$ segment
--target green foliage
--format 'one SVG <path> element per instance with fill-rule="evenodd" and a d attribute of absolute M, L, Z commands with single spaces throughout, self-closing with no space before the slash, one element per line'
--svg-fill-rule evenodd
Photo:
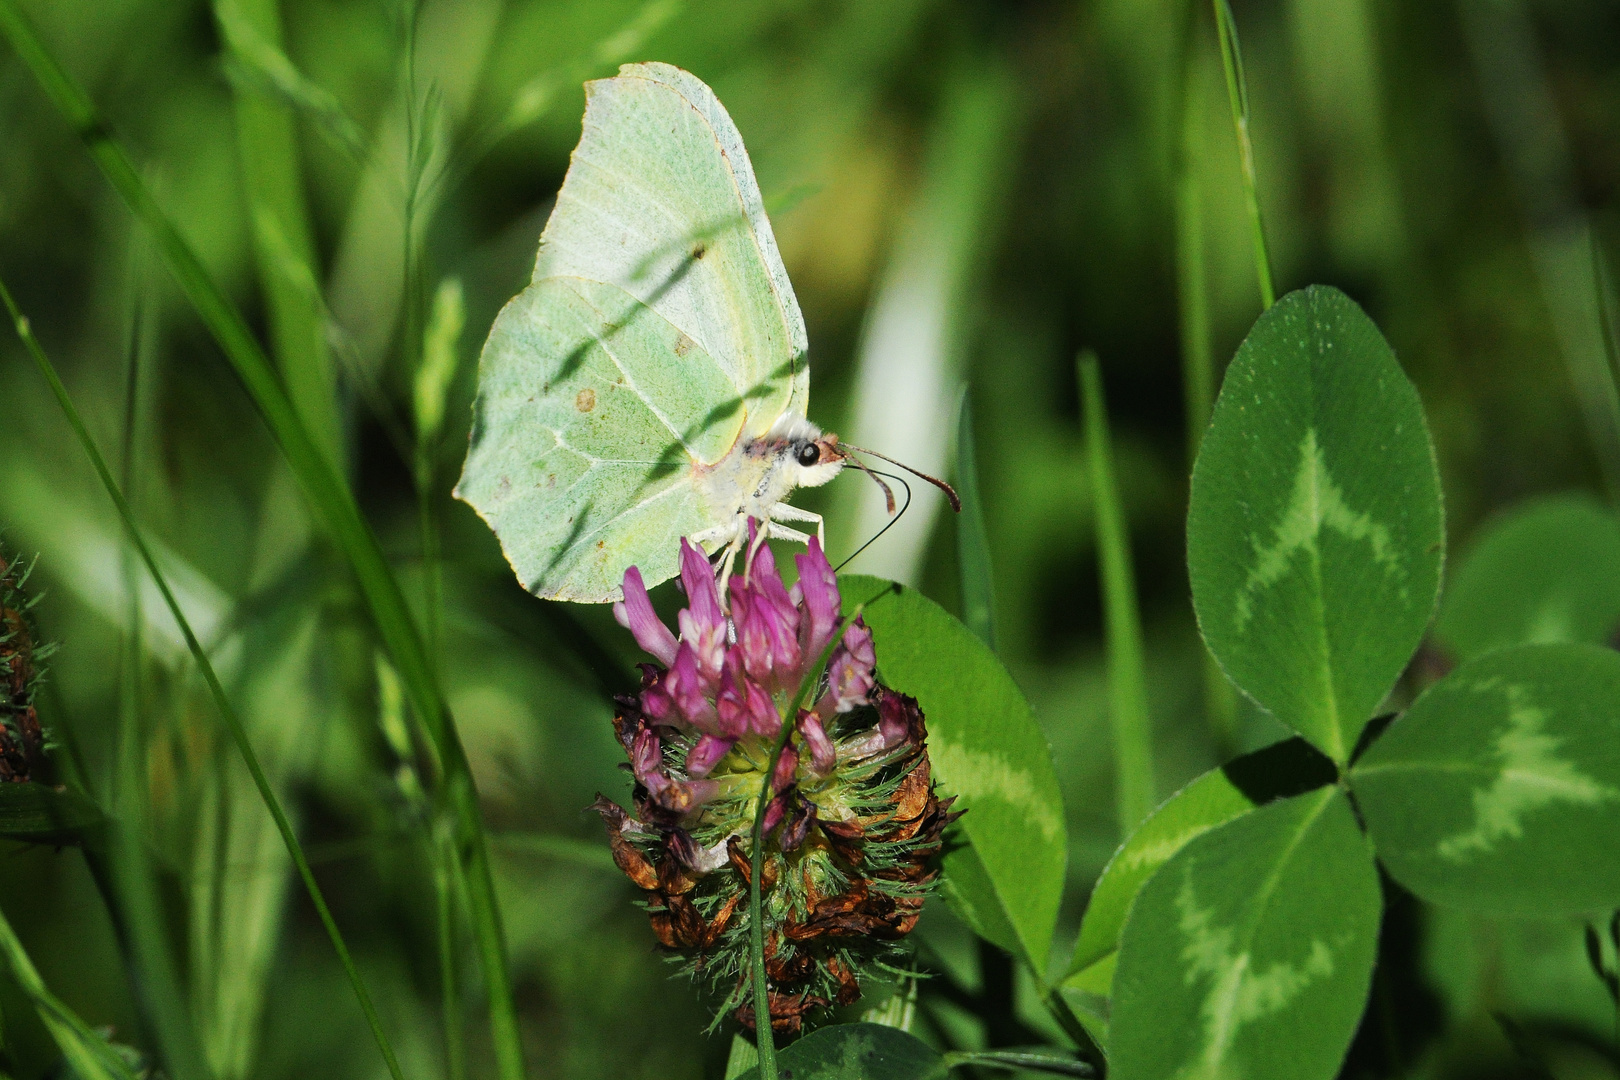
<path fill-rule="evenodd" d="M 1504 646 L 1565 641 L 1605 643 L 1620 629 L 1620 521 L 1613 511 L 1587 496 L 1559 495 L 1522 503 L 1487 526 L 1459 559 L 1446 588 L 1434 629 L 1436 639 L 1463 661 Z"/>
<path fill-rule="evenodd" d="M 1365 1004 L 1377 943 L 1382 898 L 1371 851 L 1342 792 L 1331 788 L 1282 801 L 1239 817 L 1190 841 L 1156 873 L 1137 899 L 1126 923 L 1116 974 L 1110 1040 L 1110 1075 L 1118 1079 L 1241 1076 L 1255 1080 L 1309 1080 L 1334 1076 Z"/>
<path fill-rule="evenodd" d="M 74 843 L 82 841 L 85 831 L 104 821 L 100 809 L 85 797 L 65 788 L 59 789 L 36 783 L 0 783 L 0 836 L 43 843 Z"/>
<path fill-rule="evenodd" d="M 862 1023 L 823 1028 L 780 1052 L 779 1063 L 783 1076 L 799 1080 L 940 1080 L 947 1071 L 945 1060 L 939 1053 L 912 1035 L 890 1026 Z M 741 1080 L 759 1080 L 760 1070 L 752 1069 L 742 1074 Z"/>
<path fill-rule="evenodd" d="M 890 686 L 917 699 L 927 719 L 929 755 L 943 794 L 958 797 L 954 808 L 967 811 L 958 825 L 976 857 L 976 864 L 963 864 L 959 853 L 947 851 L 943 865 L 954 892 L 968 901 L 962 912 L 993 940 L 1004 937 L 1003 922 L 1012 928 L 1018 952 L 1038 976 L 1044 974 L 1063 885 L 1066 855 L 1066 831 L 1061 796 L 1048 742 L 1021 691 L 996 656 L 969 629 L 919 592 L 877 579 L 851 575 L 839 579 L 846 616 L 860 603 L 873 634 L 880 676 Z"/>
<path fill-rule="evenodd" d="M 1114 451 L 1099 365 L 1095 354 L 1082 354 L 1078 367 L 1090 470 L 1096 507 L 1097 543 L 1108 653 L 1111 722 L 1115 756 L 1116 812 L 1121 833 L 1126 835 L 1146 818 L 1155 804 L 1151 720 L 1148 709 L 1141 622 L 1129 534 L 1121 507 L 1114 463 Z"/>
<path fill-rule="evenodd" d="M 121 1053 L 49 990 L 6 917 L 0 913 L 0 962 L 4 963 L 12 978 L 31 1002 L 72 1071 L 82 1080 L 136 1080 L 135 1074 Z"/>
<path fill-rule="evenodd" d="M 1381 859 L 1398 881 L 1427 900 L 1478 912 L 1532 915 L 1587 912 L 1620 906 L 1620 846 L 1614 843 L 1620 812 L 1620 654 L 1590 645 L 1539 645 L 1500 650 L 1467 663 L 1428 691 L 1375 742 L 1351 772 L 1351 783 Z"/>
<path fill-rule="evenodd" d="M 107 449 L 135 519 L 260 755 L 410 1077 L 511 1074 L 515 1047 L 558 1080 L 717 1078 L 722 1056 L 689 994 L 672 991 L 585 803 L 623 787 L 607 698 L 626 686 L 626 639 L 605 610 L 563 613 L 520 592 L 484 526 L 447 491 L 470 434 L 471 350 L 534 271 L 535 246 L 580 133 L 584 83 L 628 61 L 669 60 L 713 85 L 737 122 L 815 341 L 815 422 L 961 484 L 971 518 L 912 512 L 863 558 L 906 547 L 910 595 L 932 597 L 988 642 L 1025 695 L 999 670 L 971 705 L 1040 715 L 1061 787 L 1065 861 L 1019 834 L 1044 903 L 1015 919 L 1002 890 L 1026 888 L 1024 864 L 987 856 L 961 822 L 944 887 L 975 930 L 1021 957 L 1041 923 L 1090 958 L 1063 989 L 999 982 L 996 949 L 931 905 L 912 937 L 921 1067 L 1064 1069 L 1060 1051 L 945 1052 L 1076 1036 L 1066 1003 L 1103 1033 L 1122 931 L 1169 861 L 1293 802 L 1241 772 L 1296 775 L 1287 761 L 1225 757 L 1281 736 L 1203 656 L 1183 589 L 1186 459 L 1204 435 L 1219 371 L 1276 282 L 1333 281 L 1368 307 L 1422 394 L 1443 471 L 1455 552 L 1432 643 L 1380 703 L 1422 620 L 1365 591 L 1366 629 L 1330 659 L 1370 658 L 1362 695 L 1336 692 L 1339 767 L 1387 868 L 1429 899 L 1396 901 L 1354 1064 L 1357 1076 L 1585 1075 L 1611 1055 L 1615 1009 L 1568 911 L 1611 897 L 1613 804 L 1540 803 L 1465 874 L 1422 861 L 1524 780 L 1501 770 L 1512 707 L 1467 689 L 1500 648 L 1559 640 L 1607 644 L 1620 620 L 1615 516 L 1588 497 L 1612 471 L 1614 398 L 1593 314 L 1610 313 L 1615 233 L 1583 210 L 1615 186 L 1609 147 L 1620 111 L 1607 6 L 1585 0 L 1428 8 L 1374 3 L 1001 5 L 944 0 L 811 4 L 750 0 L 119 1 L 2 0 L 0 262 L 96 438 Z M 0 976 L 6 1077 L 162 1075 L 181 1080 L 381 1075 L 362 1016 L 256 789 L 216 721 L 196 662 L 39 380 L 0 346 L 0 541 L 41 556 L 32 594 L 43 640 L 63 642 L 40 698 L 50 787 L 0 784 L 0 904 L 40 970 Z M 1160 781 L 1198 777 L 1118 847 L 1092 488 L 1072 377 L 1077 344 L 1107 355 L 1119 529 L 1132 539 Z M 1224 642 L 1221 660 L 1266 709 L 1328 746 L 1297 712 L 1330 705 L 1301 663 L 1309 633 Z M 1548 694 L 1545 756 L 1600 784 L 1613 724 L 1556 658 L 1517 681 Z M 1287 442 L 1297 386 L 1268 369 L 1248 384 L 1237 443 Z M 972 431 L 955 466 L 896 444 L 909 413 L 943 456 L 954 380 L 972 384 Z M 801 503 L 825 514 L 835 563 L 878 528 L 844 513 L 854 474 Z M 1221 481 L 1247 501 L 1289 503 L 1293 474 L 1244 465 Z M 485 1037 L 479 953 L 523 991 Z M 1413 493 L 1372 437 L 1354 455 L 1387 505 Z M 404 684 L 379 737 L 373 656 L 381 644 Z M 1467 664 L 1386 729 L 1355 733 L 1373 711 L 1400 710 L 1451 660 Z M 476 838 L 478 808 L 502 824 L 486 879 Z M 1599 969 L 1617 970 L 1606 914 L 1594 916 Z M 1316 1047 L 1323 1031 L 1301 1022 L 1274 1045 Z M 1299 753 L 1297 772 L 1322 785 L 1336 768 Z M 911 350 L 959 365 L 909 377 Z M 938 680 L 942 725 L 965 678 Z M 801 1042 L 806 1051 L 862 1036 L 837 1029 Z M 1170 333 L 1182 316 L 1185 408 Z M 1424 762 L 1409 775 L 1373 769 L 1385 756 Z M 1255 563 L 1245 536 L 1213 562 Z M 1159 1040 L 1199 1030 L 1161 1017 Z M 1310 833 L 1297 858 L 1325 859 Z"/>
<path fill-rule="evenodd" d="M 1194 602 L 1202 635 L 1230 678 L 1270 712 L 1340 763 L 1347 761 L 1362 727 L 1403 670 L 1429 621 L 1437 596 L 1443 549 L 1442 514 L 1434 454 L 1419 400 L 1376 326 L 1351 300 L 1332 288 L 1314 287 L 1287 295 L 1258 321 L 1231 364 L 1194 471 L 1188 517 L 1188 556 Z"/>
<path fill-rule="evenodd" d="M 989 540 L 986 530 L 972 422 L 971 397 L 965 390 L 959 404 L 956 463 L 956 490 L 962 503 L 957 532 L 962 602 L 963 621 L 990 649 L 995 650 L 995 619 L 994 584 Z"/>
<path fill-rule="evenodd" d="M 1295 738 L 1238 758 L 1224 766 L 1203 774 L 1164 802 L 1115 852 L 1092 890 L 1063 988 L 1085 1000 L 1085 995 L 1107 997 L 1114 971 L 1118 945 L 1131 906 L 1141 889 L 1165 863 L 1195 838 L 1279 797 L 1295 795 L 1334 782 L 1333 766 L 1301 739 Z"/>

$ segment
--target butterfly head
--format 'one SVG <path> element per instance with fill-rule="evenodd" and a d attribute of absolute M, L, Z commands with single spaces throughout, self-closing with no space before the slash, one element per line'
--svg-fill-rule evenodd
<path fill-rule="evenodd" d="M 816 425 L 801 417 L 786 417 L 775 425 L 764 441 L 772 447 L 793 487 L 814 487 L 829 483 L 843 468 L 847 457 L 839 446 L 837 434 L 825 433 Z"/>

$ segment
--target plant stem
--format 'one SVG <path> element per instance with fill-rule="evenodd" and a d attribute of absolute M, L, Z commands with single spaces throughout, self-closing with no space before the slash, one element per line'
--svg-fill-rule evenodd
<path fill-rule="evenodd" d="M 764 821 L 767 809 L 773 798 L 773 781 L 778 764 L 796 726 L 797 715 L 812 690 L 818 685 L 832 653 L 843 638 L 842 628 L 860 619 L 864 608 L 864 603 L 843 623 L 824 648 L 815 665 L 807 671 L 783 716 L 781 729 L 769 757 L 753 821 L 749 904 L 751 969 L 753 989 L 756 1042 L 759 1058 L 759 1080 L 778 1080 L 764 952 L 764 934 L 762 922 L 762 886 Z"/>
<path fill-rule="evenodd" d="M 1235 131 L 1238 143 L 1241 169 L 1254 246 L 1256 271 L 1263 308 L 1268 309 L 1276 302 L 1272 271 L 1258 197 L 1258 185 L 1254 151 L 1250 127 L 1250 114 L 1245 73 L 1235 20 L 1228 0 L 1212 0 Z"/>
<path fill-rule="evenodd" d="M 325 458 L 287 396 L 246 323 L 149 192 L 131 162 L 85 94 L 47 50 L 14 0 L 0 0 L 0 29 L 83 142 L 115 189 L 151 232 L 156 245 L 179 285 L 220 345 L 258 407 L 310 503 L 314 505 L 355 574 L 378 633 L 402 677 L 414 708 L 434 743 L 445 778 L 444 797 L 458 820 L 457 847 L 467 865 L 469 902 L 490 1000 L 490 1020 L 501 1080 L 523 1080 L 523 1058 L 509 976 L 503 927 L 489 864 L 477 791 L 463 746 L 410 612 L 377 538 L 363 518 L 350 488 Z"/>
<path fill-rule="evenodd" d="M 205 651 L 162 574 L 107 463 L 87 429 L 54 368 L 16 304 L 8 287 L 0 280 L 0 298 L 13 320 L 17 333 L 47 383 L 117 509 L 133 545 L 147 569 L 184 638 L 222 718 L 300 874 L 344 968 L 393 1079 L 404 1079 L 373 1003 L 291 825 L 258 760 L 242 724 L 228 698 Z"/>
<path fill-rule="evenodd" d="M 1142 634 L 1127 527 L 1119 499 L 1100 371 L 1095 355 L 1087 352 L 1079 360 L 1081 394 L 1094 494 L 1096 529 L 1104 601 L 1116 774 L 1116 806 L 1121 835 L 1128 835 L 1151 811 L 1155 802 L 1151 726 L 1147 707 Z"/>
<path fill-rule="evenodd" d="M 459 869 L 452 836 L 448 829 L 434 826 L 432 830 L 434 871 L 438 921 L 438 947 L 440 960 L 442 1021 L 445 1041 L 446 1073 L 448 1080 L 465 1080 L 466 1069 L 461 987 L 457 962 L 456 927 Z"/>

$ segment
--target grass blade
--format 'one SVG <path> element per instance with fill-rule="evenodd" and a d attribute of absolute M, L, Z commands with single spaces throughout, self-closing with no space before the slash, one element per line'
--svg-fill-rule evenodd
<path fill-rule="evenodd" d="M 134 554 L 126 544 L 120 552 L 128 609 L 119 680 L 119 719 L 107 803 L 111 808 L 98 844 L 86 843 L 85 858 L 119 931 L 119 942 L 130 977 L 132 995 L 166 1074 L 177 1080 L 208 1080 L 212 1075 L 182 985 L 159 891 L 157 872 L 143 840 L 148 808 L 137 763 L 140 755 L 141 675 L 146 660 L 137 567 Z M 137 253 L 131 278 L 133 300 L 130 315 L 121 456 L 122 489 L 132 494 L 134 485 L 142 360 L 147 345 L 149 300 L 143 260 Z"/>
<path fill-rule="evenodd" d="M 1212 325 L 1210 316 L 1204 226 L 1202 106 L 1199 53 L 1193 46 L 1197 33 L 1197 20 L 1189 18 L 1183 50 L 1177 106 L 1180 112 L 1180 141 L 1174 157 L 1175 220 L 1177 279 L 1188 468 L 1194 463 L 1212 412 L 1216 380 Z M 1234 689 L 1207 649 L 1203 650 L 1204 701 L 1209 728 L 1217 746 L 1229 750 L 1236 744 L 1237 702 Z"/>
<path fill-rule="evenodd" d="M 1256 271 L 1263 307 L 1269 309 L 1276 300 L 1271 266 L 1258 197 L 1258 183 L 1250 123 L 1250 113 L 1245 73 L 1235 20 L 1228 0 L 1212 0 L 1235 131 L 1239 148 L 1241 169 L 1255 252 Z"/>
<path fill-rule="evenodd" d="M 1553 89 L 1533 17 L 1523 0 L 1505 0 L 1493 3 L 1459 3 L 1458 22 L 1475 70 L 1483 109 L 1524 217 L 1531 263 L 1559 352 L 1563 354 L 1591 443 L 1612 500 L 1620 501 L 1620 399 L 1604 354 L 1602 299 L 1592 278 L 1591 216 L 1585 206 L 1561 103 Z"/>
<path fill-rule="evenodd" d="M 16 982 L 33 1004 L 73 1072 L 83 1080 L 136 1080 L 134 1073 L 110 1045 L 49 991 L 6 917 L 0 911 L 0 954 Z"/>
<path fill-rule="evenodd" d="M 1104 602 L 1117 789 L 1116 802 L 1121 835 L 1127 835 L 1153 810 L 1154 787 L 1151 726 L 1147 708 L 1142 632 L 1127 528 L 1118 495 L 1111 441 L 1098 362 L 1094 354 L 1083 353 L 1079 362 L 1082 405 L 1094 490 L 1097 536 Z"/>
<path fill-rule="evenodd" d="M 1594 227 L 1590 232 L 1593 281 L 1596 292 L 1596 303 L 1606 368 L 1614 395 L 1609 400 L 1620 400 L 1620 311 L 1617 311 L 1613 277 L 1603 250 L 1598 230 Z"/>
<path fill-rule="evenodd" d="M 227 70 L 239 91 L 273 96 L 310 118 L 352 162 L 363 160 L 364 138 L 359 127 L 331 92 L 307 78 L 281 49 L 279 20 L 273 5 L 263 0 L 215 0 L 215 15 L 230 53 Z"/>
<path fill-rule="evenodd" d="M 234 95 L 239 156 L 260 276 L 268 309 L 271 339 L 292 404 L 329 462 L 342 464 L 342 440 L 332 364 L 326 341 L 326 319 L 314 278 L 314 245 L 293 118 L 287 106 L 241 86 Z M 281 24 L 277 0 L 215 0 L 215 16 L 234 54 L 241 56 L 255 48 L 279 55 Z"/>
<path fill-rule="evenodd" d="M 458 845 L 467 864 L 469 901 L 488 989 L 492 1031 L 502 1080 L 522 1080 L 524 1069 L 500 915 L 489 864 L 477 792 L 463 746 L 406 603 L 376 537 L 363 518 L 351 491 L 320 450 L 284 391 L 249 328 L 164 213 L 84 93 L 46 49 L 14 0 L 0 0 L 0 28 L 83 142 L 113 186 L 151 233 L 160 255 L 226 355 L 260 411 L 301 486 L 353 570 L 380 637 L 405 682 L 411 703 L 432 739 L 444 777 L 444 797 L 458 819 Z"/>
<path fill-rule="evenodd" d="M 969 391 L 964 388 L 959 405 L 956 490 L 961 502 L 961 511 L 956 523 L 963 622 L 993 650 L 995 646 L 993 582 L 988 538 L 980 495 Z"/>
<path fill-rule="evenodd" d="M 978 478 L 969 389 L 964 386 L 959 405 L 956 482 L 962 509 L 956 521 L 962 616 L 964 622 L 990 649 L 995 650 L 993 574 Z M 988 1038 L 997 1045 L 1015 1041 L 1019 1022 L 1015 1012 L 1015 970 L 1012 956 L 983 937 L 976 943 L 984 1008 L 982 1016 Z"/>
<path fill-rule="evenodd" d="M 343 965 L 394 1080 L 404 1079 L 379 1017 L 287 817 L 265 775 L 238 716 L 225 693 L 206 651 L 198 640 L 154 558 L 110 470 L 51 363 L 38 342 L 4 282 L 0 280 L 0 297 L 14 322 L 16 331 L 48 384 L 124 522 L 130 540 L 145 565 L 184 638 L 265 805 L 270 812 Z"/>

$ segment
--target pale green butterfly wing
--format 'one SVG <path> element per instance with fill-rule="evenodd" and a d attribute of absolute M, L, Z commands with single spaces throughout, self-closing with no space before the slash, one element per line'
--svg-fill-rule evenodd
<path fill-rule="evenodd" d="M 542 597 L 589 602 L 618 600 L 624 570 L 636 564 L 649 586 L 675 574 L 677 541 L 718 523 L 693 484 L 694 471 L 717 462 L 742 439 L 763 434 L 787 411 L 803 416 L 808 394 L 805 330 L 739 134 L 712 92 L 697 78 L 665 64 L 625 65 L 618 77 L 588 84 L 584 132 L 542 240 L 533 282 L 498 316 L 482 354 L 471 446 L 457 493 L 486 518 L 524 587 Z"/>
<path fill-rule="evenodd" d="M 528 287 L 499 313 L 483 353 L 471 446 L 458 494 L 476 508 L 500 538 L 507 556 L 526 589 L 551 598 L 591 602 L 615 600 L 625 567 L 636 564 L 650 583 L 675 574 L 677 541 L 710 524 L 691 478 L 692 461 L 716 460 L 736 441 L 741 429 L 741 413 L 715 419 L 715 406 L 735 396 L 721 367 L 680 330 L 616 286 L 576 278 L 552 277 Z"/>
<path fill-rule="evenodd" d="M 665 63 L 623 65 L 618 77 L 588 84 L 584 132 L 541 242 L 533 281 L 561 274 L 617 284 L 684 331 L 719 363 L 747 408 L 746 435 L 761 435 L 787 410 L 805 416 L 808 393 L 807 338 L 803 320 L 779 254 L 740 134 L 711 90 L 697 77 Z"/>

